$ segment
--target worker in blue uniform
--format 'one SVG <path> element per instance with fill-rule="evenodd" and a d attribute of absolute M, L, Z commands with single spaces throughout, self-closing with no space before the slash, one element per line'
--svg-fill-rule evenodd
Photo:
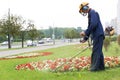
<path fill-rule="evenodd" d="M 80 13 L 84 16 L 86 16 L 88 13 L 88 26 L 86 30 L 80 33 L 80 35 L 84 37 L 83 41 L 82 41 L 83 43 L 87 41 L 90 36 L 91 36 L 91 38 L 93 41 L 93 45 L 91 59 L 91 64 L 90 71 L 96 71 L 105 70 L 104 61 L 104 56 L 102 50 L 104 38 L 105 38 L 104 33 L 103 26 L 102 26 L 98 12 L 97 12 L 94 10 L 90 8 L 89 7 L 89 3 L 85 2 L 84 2 L 80 4 L 79 9 L 79 13 Z"/>

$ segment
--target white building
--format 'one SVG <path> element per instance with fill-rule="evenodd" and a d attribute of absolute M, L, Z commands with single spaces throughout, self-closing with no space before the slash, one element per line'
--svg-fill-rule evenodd
<path fill-rule="evenodd" d="M 117 34 L 117 18 L 115 18 L 111 20 L 110 25 L 114 27 L 113 28 L 115 29 L 115 34 Z"/>
<path fill-rule="evenodd" d="M 117 34 L 120 34 L 120 0 L 118 0 L 117 9 Z"/>

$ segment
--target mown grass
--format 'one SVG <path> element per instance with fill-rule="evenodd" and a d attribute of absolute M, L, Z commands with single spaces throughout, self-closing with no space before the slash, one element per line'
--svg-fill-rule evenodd
<path fill-rule="evenodd" d="M 50 59 L 62 58 L 66 57 L 70 57 L 74 55 L 79 51 L 83 49 L 79 48 L 80 45 L 72 45 L 70 46 L 65 46 L 57 48 L 50 49 L 39 51 L 36 52 L 53 52 L 53 54 L 48 56 L 42 56 L 31 58 L 17 59 L 1 60 L 0 61 L 0 80 L 119 80 L 120 78 L 120 67 L 113 68 L 109 69 L 107 69 L 104 71 L 95 72 L 91 72 L 86 70 L 82 71 L 70 72 L 55 73 L 46 71 L 39 71 L 35 70 L 31 71 L 27 70 L 21 70 L 19 71 L 15 70 L 15 67 L 16 65 L 30 62 L 34 61 Z M 112 43 L 107 52 L 103 49 L 104 55 L 107 56 L 120 56 L 120 50 L 117 44 L 116 43 Z M 89 49 L 79 55 L 80 56 L 90 56 L 91 54 L 91 50 Z"/>

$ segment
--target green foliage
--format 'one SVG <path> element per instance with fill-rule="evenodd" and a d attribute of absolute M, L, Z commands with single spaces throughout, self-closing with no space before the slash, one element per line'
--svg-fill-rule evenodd
<path fill-rule="evenodd" d="M 120 35 L 119 34 L 117 40 L 119 47 L 120 45 Z"/>
<path fill-rule="evenodd" d="M 11 15 L 10 14 L 9 19 L 7 15 L 6 18 L 1 19 L 0 22 L 0 33 L 3 34 L 7 35 L 10 34 L 12 36 L 18 35 L 22 28 L 22 24 L 24 23 L 24 19 L 23 21 L 22 17 L 13 15 Z"/>
<path fill-rule="evenodd" d="M 45 35 L 43 31 L 42 30 L 38 30 L 38 36 L 39 34 L 38 38 L 39 40 L 45 37 Z"/>
<path fill-rule="evenodd" d="M 45 35 L 45 37 L 51 37 L 52 39 L 53 29 L 54 29 L 55 38 L 57 39 L 66 38 L 65 35 L 67 35 L 67 32 L 66 31 L 70 29 L 76 30 L 75 31 L 76 33 L 75 38 L 79 38 L 79 36 L 80 38 L 79 33 L 84 30 L 81 29 L 81 27 L 76 28 L 78 29 L 72 28 L 62 28 L 54 27 L 56 28 L 49 27 L 49 29 L 44 29 L 43 31 Z"/>
<path fill-rule="evenodd" d="M 36 29 L 34 24 L 30 22 L 28 23 L 27 32 L 29 37 L 32 41 L 36 39 L 39 35 L 37 29 Z"/>
<path fill-rule="evenodd" d="M 117 41 L 117 36 L 115 35 L 116 36 L 111 36 L 111 41 Z"/>
<path fill-rule="evenodd" d="M 108 37 L 106 37 L 104 41 L 104 47 L 107 52 L 109 45 L 110 47 L 110 38 Z"/>
<path fill-rule="evenodd" d="M 53 30 L 52 26 L 51 28 L 50 26 L 49 29 L 44 30 L 45 37 L 50 38 L 52 38 Z"/>
<path fill-rule="evenodd" d="M 71 39 L 76 38 L 78 38 L 79 33 L 78 33 L 76 29 L 72 28 L 68 28 L 70 29 L 65 30 L 64 34 L 65 38 Z"/>
<path fill-rule="evenodd" d="M 3 35 L 7 36 L 8 38 L 8 48 L 11 48 L 11 38 L 16 36 L 17 34 L 18 36 L 22 28 L 23 23 L 24 25 L 24 21 L 20 16 L 10 15 L 9 13 L 9 15 L 5 17 L 2 19 L 0 19 L 0 34 Z"/>
<path fill-rule="evenodd" d="M 5 35 L 0 35 L 0 42 L 7 41 L 7 39 Z"/>
<path fill-rule="evenodd" d="M 56 39 L 61 39 L 63 36 L 63 32 L 64 28 L 56 28 L 58 27 L 54 28 L 55 36 Z"/>

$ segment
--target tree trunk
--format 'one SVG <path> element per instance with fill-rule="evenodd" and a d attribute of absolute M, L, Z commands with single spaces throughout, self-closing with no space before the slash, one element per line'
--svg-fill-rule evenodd
<path fill-rule="evenodd" d="M 8 35 L 8 48 L 11 49 L 11 39 L 9 38 L 11 38 L 9 33 Z"/>

